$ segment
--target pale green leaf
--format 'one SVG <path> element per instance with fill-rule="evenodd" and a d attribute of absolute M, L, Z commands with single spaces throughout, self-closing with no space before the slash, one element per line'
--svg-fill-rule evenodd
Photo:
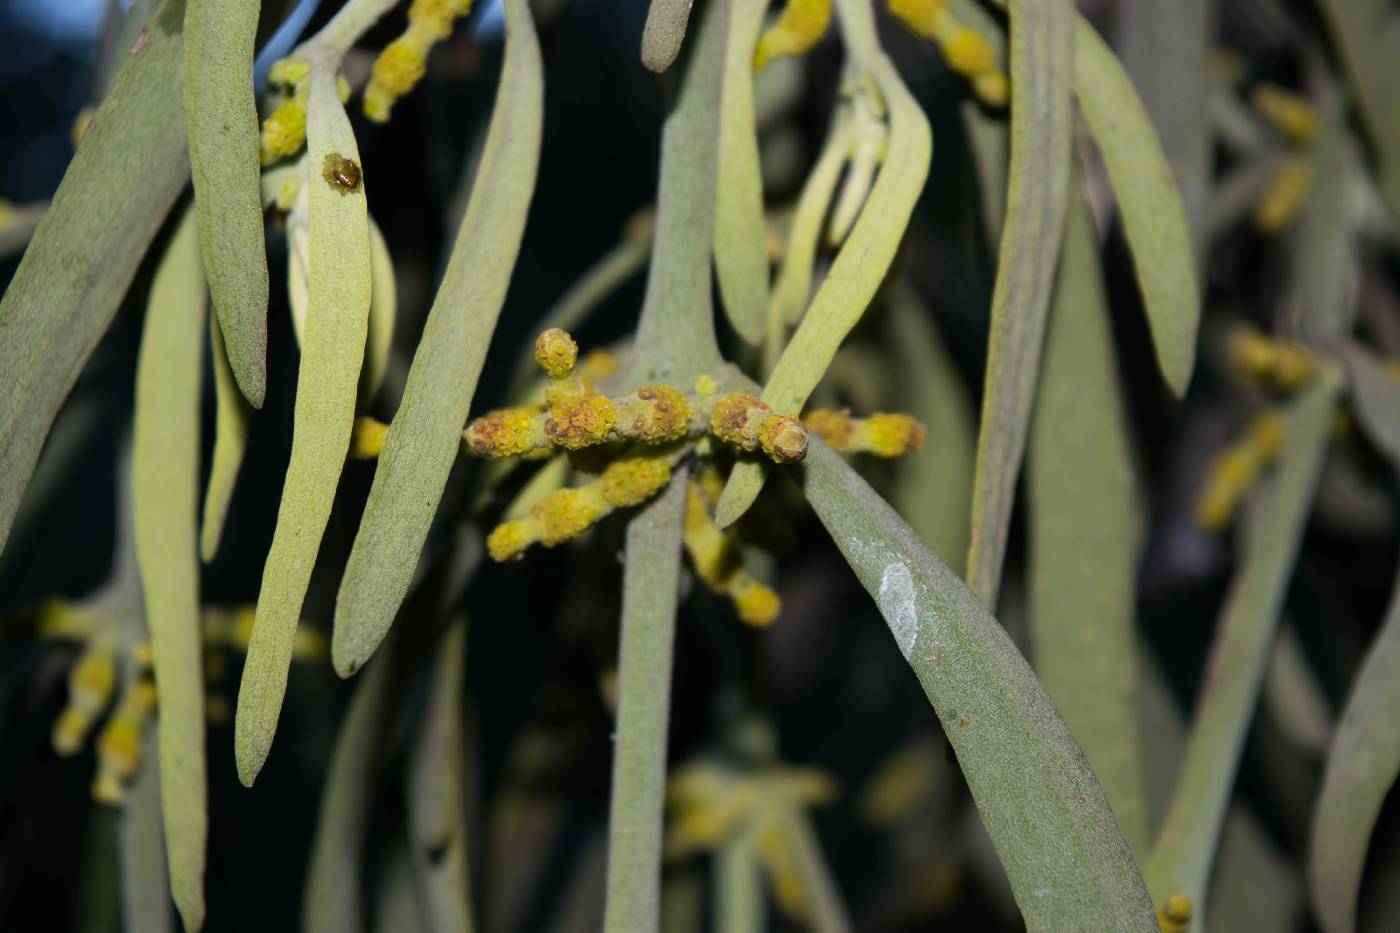
<path fill-rule="evenodd" d="M 1352 405 L 1360 424 L 1372 441 L 1391 461 L 1396 467 L 1400 469 L 1400 375 L 1359 344 L 1349 343 L 1344 345 L 1342 356 L 1346 364 Z"/>
<path fill-rule="evenodd" d="M 259 153 L 259 129 L 252 78 L 253 57 L 261 0 L 186 0 L 183 74 L 184 106 L 202 254 L 211 297 L 238 385 L 253 407 L 261 407 L 266 391 L 268 276 L 264 240 Z"/>
<path fill-rule="evenodd" d="M 1331 87 L 1318 104 L 1318 135 L 1310 146 L 1311 171 L 1307 195 L 1297 222 L 1290 276 L 1292 296 L 1290 330 L 1304 340 L 1318 340 L 1349 332 L 1353 326 L 1357 305 L 1350 299 L 1355 275 L 1357 218 L 1351 195 L 1352 156 L 1342 103 L 1338 91 Z"/>
<path fill-rule="evenodd" d="M 115 853 L 119 862 L 118 871 L 121 898 L 120 925 L 113 923 L 112 929 L 139 930 L 143 933 L 172 933 L 176 925 L 169 906 L 172 898 L 161 807 L 161 779 L 159 767 L 141 767 L 128 789 L 125 803 L 119 812 Z M 141 753 L 143 761 L 154 762 L 159 754 L 157 730 L 146 729 L 141 736 Z"/>
<path fill-rule="evenodd" d="M 651 0 L 643 28 L 641 43 L 641 60 L 644 66 L 654 72 L 660 73 L 666 71 L 678 57 L 687 30 L 688 22 L 694 0 Z"/>
<path fill-rule="evenodd" d="M 1074 89 L 1081 111 L 1102 156 L 1111 181 L 1132 255 L 1160 368 L 1168 385 L 1178 397 L 1184 394 L 1193 369 L 1200 304 L 1191 235 L 1171 168 L 1147 113 L 1122 66 L 1091 25 L 1080 18 L 1074 42 Z"/>
<path fill-rule="evenodd" d="M 1069 179 L 1073 111 L 1071 97 L 1076 15 L 1069 0 L 1014 0 L 1009 4 L 1010 139 L 1007 197 L 991 310 L 989 340 L 975 473 L 967 581 L 983 603 L 994 609 L 1007 546 L 1014 496 L 1032 410 L 1044 325 L 1058 257 Z"/>
<path fill-rule="evenodd" d="M 1352 933 L 1356 928 L 1357 903 L 1370 837 L 1388 794 L 1400 772 L 1400 731 L 1395 728 L 1395 711 L 1400 708 L 1400 584 L 1393 589 L 1388 610 L 1379 631 L 1358 672 L 1332 744 L 1314 814 L 1308 862 L 1309 881 L 1320 925 L 1326 933 Z"/>
<path fill-rule="evenodd" d="M 861 318 L 892 263 L 927 176 L 933 150 L 929 123 L 887 56 L 876 46 L 867 8 L 857 15 L 854 3 L 838 4 L 838 10 L 857 68 L 871 77 L 889 112 L 889 133 L 885 159 L 863 208 L 797 330 L 781 355 L 762 393 L 762 399 L 779 413 L 797 415 L 831 362 L 844 338 Z M 766 466 L 756 461 L 736 462 L 716 509 L 716 522 L 723 528 L 740 518 L 757 496 L 766 477 Z"/>
<path fill-rule="evenodd" d="M 1030 581 L 1030 615 L 1034 668 L 1090 763 L 1131 847 L 1140 852 L 1149 842 L 1138 727 L 1134 616 L 1140 540 L 1133 464 L 1112 339 L 1112 328 L 1092 220 L 1081 198 L 1070 204 L 1046 338 L 1027 456 Z"/>
<path fill-rule="evenodd" d="M 716 867 L 714 916 L 717 928 L 730 933 L 763 933 L 767 910 L 765 902 L 760 862 L 753 832 L 748 827 L 731 833 L 720 847 Z"/>
<path fill-rule="evenodd" d="M 1045 691 L 999 624 L 962 582 L 921 544 L 911 529 L 839 456 L 815 439 L 801 468 L 807 498 L 860 581 L 876 602 L 903 656 L 910 663 L 943 726 L 1006 872 L 1029 930 L 1157 931 L 1155 915 L 1129 849 L 1091 769 Z"/>
<path fill-rule="evenodd" d="M 361 165 L 355 137 L 337 93 L 334 67 L 315 63 L 311 70 L 307 128 L 310 198 L 310 241 L 308 303 L 294 415 L 292 449 L 272 544 L 265 564 L 256 615 L 238 697 L 235 724 L 235 750 L 240 780 L 250 787 L 270 751 L 286 687 L 294 639 L 304 599 L 346 457 L 355 410 L 356 389 L 364 357 L 372 288 L 370 250 L 364 179 L 352 191 L 336 184 L 322 173 L 327 160 L 348 159 Z"/>
<path fill-rule="evenodd" d="M 509 0 L 506 5 L 507 37 L 501 80 L 471 199 L 406 381 L 402 402 L 392 422 L 337 599 L 331 654 L 338 674 L 349 676 L 369 658 L 388 630 L 408 588 L 458 449 L 462 430 L 515 263 L 533 190 L 539 153 L 543 100 L 542 61 L 530 11 L 524 0 Z"/>
<path fill-rule="evenodd" d="M 372 286 L 366 347 L 362 370 L 359 377 L 358 396 L 360 410 L 367 409 L 377 396 L 387 370 L 397 317 L 397 292 L 392 257 L 382 233 L 371 216 L 369 220 L 369 234 Z"/>
<path fill-rule="evenodd" d="M 715 271 L 727 319 L 745 341 L 756 345 L 765 334 L 769 268 L 754 98 L 753 54 L 768 0 L 734 0 L 730 11 L 725 58 L 719 130 L 714 237 Z"/>
<path fill-rule="evenodd" d="M 1170 806 L 1144 873 L 1154 897 L 1159 901 L 1178 891 L 1197 905 L 1202 904 L 1247 730 L 1253 715 L 1270 654 L 1270 648 L 1332 430 L 1340 379 L 1334 369 L 1326 368 L 1290 407 L 1286 438 L 1274 477 L 1261 490 L 1256 522 L 1248 529 L 1242 563 L 1227 595 L 1207 665 L 1210 672 L 1198 701 Z"/>
<path fill-rule="evenodd" d="M 811 930 L 817 933 L 850 933 L 853 927 L 810 817 L 807 813 L 790 806 L 783 806 L 779 812 L 779 824 L 792 853 L 798 876 L 801 880 L 807 913 L 806 920 Z"/>
<path fill-rule="evenodd" d="M 646 505 L 627 527 L 617 683 L 617 706 L 611 792 L 605 917 L 603 929 L 609 933 L 655 933 L 659 925 L 663 811 L 666 780 L 666 757 L 676 612 L 680 578 L 680 551 L 688 474 L 684 468 L 676 470 L 666 491 Z"/>
<path fill-rule="evenodd" d="M 204 499 L 200 546 L 201 557 L 205 562 L 212 561 L 217 552 L 239 470 L 245 451 L 251 411 L 246 401 L 240 393 L 226 355 L 221 330 L 216 320 L 210 320 L 210 338 L 215 398 L 215 434 L 211 468 Z"/>
<path fill-rule="evenodd" d="M 179 96 L 183 7 L 179 0 L 167 0 L 152 17 L 146 42 L 136 54 L 128 56 L 81 143 L 0 304 L 0 371 L 5 374 L 0 393 L 0 550 L 5 545 L 18 505 L 54 416 L 112 318 L 147 249 L 185 183 L 189 168 Z"/>
<path fill-rule="evenodd" d="M 157 689 L 161 794 L 173 896 L 188 931 L 201 928 L 205 911 L 203 883 L 207 829 L 205 759 L 203 663 L 200 628 L 197 514 L 198 501 L 200 394 L 204 329 L 208 308 L 194 212 L 186 211 L 155 273 L 137 365 L 133 461 L 133 497 L 136 551 L 151 642 Z"/>

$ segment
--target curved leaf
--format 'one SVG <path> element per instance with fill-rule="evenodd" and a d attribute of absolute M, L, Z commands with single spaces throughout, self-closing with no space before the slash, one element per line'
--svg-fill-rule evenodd
<path fill-rule="evenodd" d="M 368 659 L 387 632 L 406 593 L 457 452 L 485 354 L 504 299 L 521 240 L 534 185 L 541 133 L 543 82 L 540 52 L 529 8 L 523 0 L 508 0 L 506 49 L 500 85 L 470 202 L 408 376 L 403 396 L 380 456 L 369 498 L 338 593 L 332 645 L 332 659 L 340 676 L 351 676 Z"/>
<path fill-rule="evenodd" d="M 718 143 L 714 243 L 715 271 L 727 319 L 744 340 L 755 345 L 764 337 L 769 268 L 757 131 L 754 109 L 753 53 L 768 0 L 735 0 L 730 11 L 728 40 L 726 45 Z"/>
<path fill-rule="evenodd" d="M 1133 258 L 1158 361 L 1166 381 L 1178 398 L 1185 392 L 1193 368 L 1200 307 L 1192 242 L 1182 201 L 1161 144 L 1144 107 L 1122 66 L 1091 25 L 1079 18 L 1074 43 L 1074 89 L 1082 113 L 1103 158 L 1120 211 L 1123 227 Z"/>
<path fill-rule="evenodd" d="M 1158 930 L 1155 914 L 1128 847 L 1089 765 L 1040 683 L 999 624 L 964 584 L 920 543 L 912 530 L 856 473 L 822 442 L 814 438 L 802 468 L 807 498 L 863 586 L 870 593 L 938 715 L 1007 874 L 1029 930 Z"/>
<path fill-rule="evenodd" d="M 1015 491 L 1032 410 L 1045 319 L 1056 269 L 1068 189 L 1073 111 L 1071 96 L 1076 13 L 1068 0 L 1013 0 L 1009 4 L 1009 75 L 1013 91 L 1010 103 L 1010 147 L 1006 209 L 992 301 L 989 340 L 974 483 L 971 535 L 967 564 L 967 583 L 989 608 L 995 606 L 1006 549 Z"/>
<path fill-rule="evenodd" d="M 0 550 L 4 547 L 22 495 L 55 414 L 111 320 L 155 234 L 184 185 L 189 170 L 180 101 L 171 91 L 180 84 L 182 9 L 180 0 L 167 0 L 152 18 L 145 44 L 127 58 L 86 133 L 0 304 L 0 369 L 5 375 L 0 393 Z"/>
<path fill-rule="evenodd" d="M 371 405 L 378 393 L 387 370 L 397 317 L 397 290 L 392 256 L 382 233 L 371 216 L 369 222 L 369 234 L 372 286 L 365 354 L 358 387 L 359 408 L 366 409 Z"/>
<path fill-rule="evenodd" d="M 1092 766 L 1130 845 L 1138 852 L 1148 844 L 1148 824 L 1138 734 L 1135 628 L 1136 582 L 1140 545 L 1134 473 L 1096 239 L 1088 207 L 1077 196 L 1069 208 L 1029 441 L 1027 468 L 1029 509 L 1030 617 L 1035 669 Z"/>
<path fill-rule="evenodd" d="M 641 58 L 643 65 L 652 71 L 659 73 L 666 71 L 678 57 L 687 29 L 689 17 L 694 0 L 651 0 L 643 29 L 641 44 Z"/>
<path fill-rule="evenodd" d="M 295 407 L 292 449 L 275 531 L 264 569 L 256 615 L 238 697 L 235 725 L 235 749 L 240 780 L 250 787 L 269 753 L 285 692 L 294 639 L 304 599 L 345 460 L 355 412 L 356 389 L 364 357 L 372 288 L 368 220 L 363 179 L 351 190 L 326 176 L 338 159 L 361 162 L 351 126 L 337 93 L 334 68 L 317 63 L 311 70 L 308 118 L 310 229 L 308 304 Z"/>
<path fill-rule="evenodd" d="M 211 469 L 204 500 L 199 553 L 205 562 L 211 561 L 216 555 L 239 470 L 245 452 L 250 410 L 238 387 L 226 355 L 221 330 L 216 320 L 210 320 L 210 339 L 215 396 L 215 435 Z"/>
<path fill-rule="evenodd" d="M 200 634 L 198 537 L 196 519 L 198 503 L 200 394 L 204 325 L 208 312 L 194 211 L 186 211 L 159 265 L 152 287 L 137 366 L 136 401 L 133 447 L 133 495 L 135 546 L 151 642 L 158 699 L 160 789 L 173 896 L 188 931 L 201 928 L 205 911 L 203 883 L 207 829 L 205 762 L 203 660 Z"/>
<path fill-rule="evenodd" d="M 267 311 L 269 287 L 264 237 L 260 179 L 259 132 L 252 77 L 254 48 L 261 0 L 187 0 L 185 12 L 184 77 L 184 107 L 202 254 L 212 300 L 238 386 L 255 409 L 262 406 L 266 388 Z"/>

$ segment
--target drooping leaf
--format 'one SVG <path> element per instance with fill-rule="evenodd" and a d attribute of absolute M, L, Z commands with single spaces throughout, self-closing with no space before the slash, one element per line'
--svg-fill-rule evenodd
<path fill-rule="evenodd" d="M 261 0 L 186 0 L 183 70 L 184 110 L 205 274 L 231 365 L 241 391 L 255 409 L 262 406 L 266 388 L 267 311 L 269 288 L 264 239 L 260 180 L 259 131 L 252 76 L 254 50 Z"/>
<path fill-rule="evenodd" d="M 1010 145 L 1006 209 L 991 309 L 989 343 L 979 431 L 967 573 L 968 584 L 987 606 L 995 607 L 1006 549 L 1015 490 L 1031 414 L 1045 320 L 1058 257 L 1069 179 L 1076 13 L 1071 2 L 1014 0 L 1009 4 Z"/>
<path fill-rule="evenodd" d="M 666 71 L 678 57 L 687 29 L 691 10 L 694 0 L 651 0 L 642 32 L 641 57 L 643 65 L 652 71 L 659 73 Z"/>
<path fill-rule="evenodd" d="M 200 392 L 204 327 L 208 311 L 195 214 L 186 211 L 155 273 L 137 367 L 133 460 L 133 494 L 135 545 L 151 641 L 158 702 L 160 788 L 173 895 L 188 931 L 201 928 L 205 910 L 203 886 L 207 824 L 204 740 L 204 693 L 199 601 L 198 509 Z"/>
<path fill-rule="evenodd" d="M 213 560 L 218 548 L 240 466 L 245 452 L 251 410 L 239 390 L 225 351 L 221 329 L 216 320 L 211 320 L 210 339 L 215 397 L 215 435 L 211 469 L 204 500 L 200 545 L 201 558 L 206 562 Z"/>
<path fill-rule="evenodd" d="M 716 275 L 727 319 L 744 340 L 755 345 L 764 337 L 768 296 L 768 264 L 762 183 L 754 105 L 753 52 L 768 0 L 735 0 L 730 11 L 720 115 L 714 232 L 714 258 Z"/>
<path fill-rule="evenodd" d="M 115 312 L 147 248 L 189 176 L 181 103 L 172 90 L 180 85 L 183 6 L 179 0 L 167 0 L 152 17 L 146 41 L 124 62 L 106 99 L 98 109 L 0 304 L 0 435 L 0 550 L 4 547 L 22 495 L 54 417 Z"/>
<path fill-rule="evenodd" d="M 1318 920 L 1325 933 L 1352 933 L 1356 928 L 1357 904 L 1370 837 L 1387 796 L 1400 772 L 1400 732 L 1395 727 L 1395 712 L 1400 706 L 1400 585 L 1395 586 L 1378 633 L 1355 678 L 1329 753 L 1314 814 L 1308 860 L 1308 876 Z"/>
<path fill-rule="evenodd" d="M 1129 849 L 1093 772 L 1042 686 L 996 620 L 964 584 L 919 542 L 910 527 L 846 464 L 822 442 L 814 439 L 801 469 L 807 498 L 861 583 L 875 600 L 900 650 L 916 674 L 945 729 L 1030 930 L 1158 930 L 1155 915 Z"/>
<path fill-rule="evenodd" d="M 529 7 L 521 0 L 508 0 L 506 49 L 500 85 L 470 202 L 408 375 L 403 397 L 380 456 L 369 497 L 338 594 L 331 655 L 338 674 L 350 676 L 370 657 L 386 633 L 406 593 L 457 452 L 485 355 L 510 281 L 534 187 L 542 123 L 543 82 L 540 52 Z"/>
<path fill-rule="evenodd" d="M 238 696 L 235 724 L 235 749 L 240 780 L 250 787 L 270 751 L 282 704 L 301 609 L 347 453 L 355 411 L 357 385 L 364 358 L 372 284 L 365 180 L 359 176 L 360 156 L 351 126 L 338 96 L 334 68 L 314 64 L 309 80 L 307 140 L 310 175 L 310 246 L 307 313 L 295 405 L 292 449 L 274 536 L 264 568 L 256 615 Z M 348 174 L 351 163 L 358 183 L 351 186 L 335 176 Z"/>
<path fill-rule="evenodd" d="M 1079 19 L 1075 38 L 1074 89 L 1080 108 L 1108 170 L 1134 263 L 1160 368 L 1168 385 L 1178 397 L 1184 394 L 1193 368 L 1200 304 L 1191 234 L 1172 171 L 1147 112 L 1122 66 L 1091 25 Z"/>
<path fill-rule="evenodd" d="M 1253 715 L 1269 656 L 1269 650 L 1313 498 L 1332 426 L 1340 379 L 1334 369 L 1326 368 L 1290 407 L 1286 437 L 1275 475 L 1263 488 L 1257 522 L 1248 529 L 1242 563 L 1228 593 L 1210 655 L 1207 676 L 1198 701 L 1170 805 L 1144 873 L 1154 898 L 1160 901 L 1176 891 L 1185 894 L 1195 905 L 1204 904 L 1209 876 L 1248 726 Z"/>
<path fill-rule="evenodd" d="M 666 758 L 676 609 L 680 577 L 680 552 L 688 472 L 683 468 L 676 471 L 667 490 L 644 507 L 627 527 L 617 687 L 617 707 L 611 793 L 604 930 L 608 933 L 655 933 L 659 925 L 663 811 L 666 780 Z"/>
<path fill-rule="evenodd" d="M 371 216 L 369 220 L 369 233 L 372 287 L 366 347 L 358 388 L 359 408 L 364 409 L 371 405 L 378 393 L 387 370 L 397 317 L 397 291 L 392 258 L 382 233 Z"/>
<path fill-rule="evenodd" d="M 1356 218 L 1349 186 L 1353 176 L 1349 136 L 1339 92 L 1330 87 L 1318 104 L 1318 135 L 1310 147 L 1311 170 L 1307 195 L 1298 218 L 1291 271 L 1291 329 L 1304 339 L 1316 340 L 1351 331 L 1355 316 L 1355 303 L 1349 300 L 1355 274 Z"/>
<path fill-rule="evenodd" d="M 1400 376 L 1359 344 L 1346 343 L 1342 354 L 1349 380 L 1350 398 L 1360 424 L 1377 447 L 1388 456 L 1395 467 L 1400 470 Z"/>
<path fill-rule="evenodd" d="M 762 933 L 766 916 L 762 876 L 753 832 L 747 829 L 731 833 L 719 850 L 716 868 L 714 915 L 719 928 L 732 933 Z"/>
<path fill-rule="evenodd" d="M 118 821 L 115 856 L 117 860 L 121 899 L 120 926 L 116 925 L 118 918 L 112 917 L 113 929 L 140 930 L 152 933 L 173 933 L 175 926 L 169 907 L 172 897 L 161 809 L 161 777 L 159 767 L 142 767 L 134 779 L 119 814 L 112 814 Z M 158 755 L 157 730 L 146 730 L 141 739 L 142 760 L 154 762 Z"/>

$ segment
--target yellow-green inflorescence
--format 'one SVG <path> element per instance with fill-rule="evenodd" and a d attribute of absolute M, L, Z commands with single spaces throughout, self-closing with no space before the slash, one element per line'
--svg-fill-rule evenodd
<path fill-rule="evenodd" d="M 310 67 L 309 62 L 296 58 L 286 58 L 274 63 L 268 74 L 269 86 L 283 88 L 285 97 L 262 122 L 260 142 L 260 155 L 263 165 L 269 165 L 283 158 L 297 154 L 305 146 Z M 350 91 L 348 82 L 343 75 L 337 77 L 337 89 L 342 102 L 348 99 Z"/>
<path fill-rule="evenodd" d="M 427 56 L 432 46 L 450 35 L 454 20 L 466 16 L 471 10 L 472 0 L 414 0 L 408 14 L 408 25 L 404 32 L 384 48 L 374 63 L 369 83 L 364 91 L 363 112 L 367 118 L 376 122 L 387 122 L 396 101 L 410 92 L 425 75 Z"/>
<path fill-rule="evenodd" d="M 1255 206 L 1253 220 L 1256 229 L 1265 234 L 1279 234 L 1290 226 L 1305 200 L 1312 181 L 1313 159 L 1309 150 L 1318 133 L 1318 112 L 1307 98 L 1267 82 L 1256 87 L 1250 95 L 1250 104 L 1277 132 L 1289 147 L 1289 153 L 1282 159 L 1269 184 Z"/>
<path fill-rule="evenodd" d="M 979 33 L 961 23 L 947 6 L 947 0 L 889 0 L 889 9 L 907 28 L 918 35 L 935 43 L 949 68 L 968 79 L 978 99 L 990 107 L 1002 107 L 1007 103 L 1009 88 L 1007 76 L 998 64 L 993 49 Z"/>

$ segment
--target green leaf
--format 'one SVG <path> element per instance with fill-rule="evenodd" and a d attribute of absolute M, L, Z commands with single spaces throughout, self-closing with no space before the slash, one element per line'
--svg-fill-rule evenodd
<path fill-rule="evenodd" d="M 198 502 L 200 395 L 204 325 L 208 309 L 194 212 L 186 211 L 155 273 L 137 365 L 133 461 L 133 496 L 136 556 L 139 566 L 157 686 L 161 795 L 173 896 L 188 931 L 201 928 L 205 911 L 203 883 L 207 829 L 205 764 L 203 661 L 199 623 L 199 567 L 196 518 Z"/>
<path fill-rule="evenodd" d="M 1140 542 L 1134 472 L 1097 244 L 1087 205 L 1077 196 L 1069 207 L 1030 436 L 1027 461 L 1030 573 L 1030 617 L 1035 669 L 1094 770 L 1131 847 L 1140 852 L 1149 842 L 1139 734 L 1134 623 Z"/>
<path fill-rule="evenodd" d="M 666 756 L 676 611 L 680 578 L 680 552 L 688 472 L 683 468 L 676 470 L 666 491 L 646 505 L 627 527 L 617 683 L 617 706 L 611 793 L 604 930 L 608 933 L 654 933 L 659 925 L 663 811 L 666 780 Z"/>
<path fill-rule="evenodd" d="M 1347 369 L 1352 404 L 1362 427 L 1375 445 L 1388 457 L 1396 468 L 1400 470 L 1400 374 L 1390 370 L 1381 360 L 1357 343 L 1349 342 L 1343 345 L 1342 356 Z"/>
<path fill-rule="evenodd" d="M 510 281 L 534 187 L 539 152 L 543 102 L 543 81 L 540 51 L 529 9 L 524 0 L 508 0 L 506 49 L 500 85 L 470 201 L 408 376 L 403 396 L 380 455 L 369 498 L 338 594 L 332 645 L 332 659 L 340 676 L 351 676 L 368 659 L 387 632 L 406 593 L 457 452 L 484 358 Z"/>
<path fill-rule="evenodd" d="M 727 319 L 744 340 L 755 345 L 765 336 L 769 268 L 757 131 L 754 109 L 753 54 L 768 0 L 735 0 L 730 11 L 728 40 L 726 46 L 719 130 L 714 238 L 715 271 Z"/>
<path fill-rule="evenodd" d="M 766 911 L 760 862 L 753 832 L 748 827 L 730 833 L 720 848 L 715 869 L 715 904 L 714 913 L 717 928 L 728 933 L 761 933 L 765 926 Z"/>
<path fill-rule="evenodd" d="M 679 55 L 686 34 L 690 13 L 694 0 L 651 0 L 644 25 L 641 43 L 641 59 L 644 66 L 653 72 L 662 73 L 670 67 Z M 712 0 L 719 3 L 724 0 Z"/>
<path fill-rule="evenodd" d="M 847 909 L 840 895 L 810 817 L 807 813 L 791 806 L 783 806 L 779 812 L 779 824 L 791 850 L 806 901 L 807 921 L 814 933 L 849 933 L 853 929 Z"/>
<path fill-rule="evenodd" d="M 995 619 L 959 579 L 918 541 L 912 529 L 830 448 L 815 438 L 801 467 L 807 498 L 860 581 L 876 602 L 904 657 L 911 665 L 941 722 L 1007 874 L 1029 930 L 1158 930 L 1155 915 L 1129 849 L 1092 771 L 1043 687 Z"/>
<path fill-rule="evenodd" d="M 466 828 L 464 721 L 467 636 L 467 618 L 460 616 L 450 621 L 438 645 L 427 701 L 409 757 L 407 783 L 407 802 L 410 855 L 415 874 L 419 875 L 422 905 L 429 930 L 466 931 L 472 930 Z"/>
<path fill-rule="evenodd" d="M 240 780 L 250 787 L 269 753 L 284 696 L 294 640 L 302 605 L 345 461 L 355 412 L 356 389 L 364 357 L 372 288 L 368 219 L 363 179 L 351 191 L 327 177 L 337 160 L 361 161 L 353 132 L 337 93 L 334 64 L 314 63 L 311 70 L 307 128 L 310 194 L 310 242 L 308 304 L 295 407 L 292 449 L 274 535 L 264 569 L 255 620 L 239 692 L 235 722 L 235 749 Z"/>
<path fill-rule="evenodd" d="M 262 406 L 266 388 L 268 280 L 260 184 L 259 129 L 252 79 L 253 57 L 261 0 L 187 0 L 183 69 L 184 106 L 202 255 L 214 307 L 225 341 L 230 363 L 242 392 L 255 409 Z"/>
<path fill-rule="evenodd" d="M 118 820 L 116 844 L 112 846 L 117 863 L 114 867 L 120 886 L 120 911 L 113 909 L 103 930 L 140 930 L 144 933 L 171 933 L 176 925 L 169 908 L 172 898 L 167 851 L 161 809 L 161 768 L 148 766 L 139 769 L 130 786 L 123 807 L 110 814 Z M 155 730 L 146 729 L 141 736 L 141 755 L 143 762 L 157 761 L 159 740 Z M 89 840 L 89 846 L 103 844 L 107 840 Z M 86 913 L 89 893 L 81 895 Z"/>
<path fill-rule="evenodd" d="M 1244 742 L 1269 659 L 1271 644 L 1333 426 L 1340 377 L 1328 366 L 1291 406 L 1284 447 L 1274 477 L 1259 494 L 1258 522 L 1248 529 L 1242 565 L 1226 598 L 1208 662 L 1209 673 L 1201 692 L 1169 808 L 1144 874 L 1158 903 L 1174 892 L 1184 893 L 1197 907 L 1204 903 L 1211 867 Z"/>
<path fill-rule="evenodd" d="M 797 415 L 830 364 L 843 340 L 862 316 L 890 267 L 927 176 L 933 148 L 929 123 L 888 58 L 875 43 L 867 6 L 863 14 L 854 14 L 855 3 L 843 3 L 837 8 L 858 69 L 871 77 L 889 112 L 889 137 L 884 162 L 860 214 L 792 338 L 782 353 L 760 397 L 780 414 Z M 740 518 L 756 498 L 766 477 L 766 466 L 756 461 L 736 462 L 716 508 L 716 522 L 723 528 Z"/>
<path fill-rule="evenodd" d="M 1356 271 L 1356 234 L 1358 225 L 1351 184 L 1354 178 L 1348 132 L 1338 89 L 1330 87 L 1318 103 L 1318 135 L 1310 147 L 1311 171 L 1308 191 L 1297 223 L 1290 282 L 1293 300 L 1290 304 L 1291 330 L 1305 340 L 1319 340 L 1352 331 L 1357 304 L 1349 298 Z"/>
<path fill-rule="evenodd" d="M 1010 129 L 1007 203 L 991 309 L 989 341 L 974 482 L 970 545 L 967 561 L 968 584 L 986 605 L 994 608 L 1006 550 L 1015 490 L 1031 414 L 1044 327 L 1060 245 L 1069 179 L 1073 109 L 1071 95 L 1076 19 L 1073 4 L 1065 0 L 1014 0 L 1009 4 Z"/>
<path fill-rule="evenodd" d="M 360 410 L 368 408 L 377 396 L 387 370 L 397 317 L 397 292 L 392 257 L 382 233 L 371 216 L 369 222 L 369 234 L 372 286 L 365 357 L 359 379 L 358 396 Z"/>
<path fill-rule="evenodd" d="M 1191 236 L 1182 202 L 1167 159 L 1144 105 L 1117 59 L 1092 26 L 1080 18 L 1074 42 L 1074 89 L 1081 111 L 1102 156 L 1114 190 L 1135 267 L 1160 368 L 1168 385 L 1178 397 L 1184 394 L 1193 369 L 1200 304 Z"/>
<path fill-rule="evenodd" d="M 212 320 L 209 328 L 215 395 L 215 434 L 211 470 L 204 499 L 200 546 L 201 557 L 206 562 L 212 561 L 217 552 L 239 470 L 245 452 L 251 409 L 239 391 L 226 354 L 221 330 L 216 320 Z"/>
<path fill-rule="evenodd" d="M 110 322 L 147 249 L 186 181 L 188 165 L 180 101 L 171 91 L 181 83 L 181 0 L 167 0 L 152 18 L 147 41 L 119 70 L 111 92 L 97 111 L 0 304 L 0 371 L 5 374 L 0 396 L 0 550 L 5 544 L 20 500 L 54 416 Z"/>
<path fill-rule="evenodd" d="M 1400 708 L 1400 585 L 1396 585 L 1379 631 L 1357 674 L 1329 754 L 1314 815 L 1307 871 L 1318 919 L 1325 933 L 1352 933 L 1356 928 L 1357 901 L 1370 837 L 1385 800 L 1400 771 L 1400 730 L 1395 729 L 1395 711 Z"/>
<path fill-rule="evenodd" d="M 900 394 L 908 411 L 925 425 L 929 439 L 923 450 L 898 462 L 892 503 L 936 556 L 956 572 L 960 572 L 967 550 L 975 439 L 971 401 L 952 358 L 926 308 L 908 281 L 897 283 L 891 297 L 892 336 L 889 341 L 897 372 L 901 374 Z"/>

